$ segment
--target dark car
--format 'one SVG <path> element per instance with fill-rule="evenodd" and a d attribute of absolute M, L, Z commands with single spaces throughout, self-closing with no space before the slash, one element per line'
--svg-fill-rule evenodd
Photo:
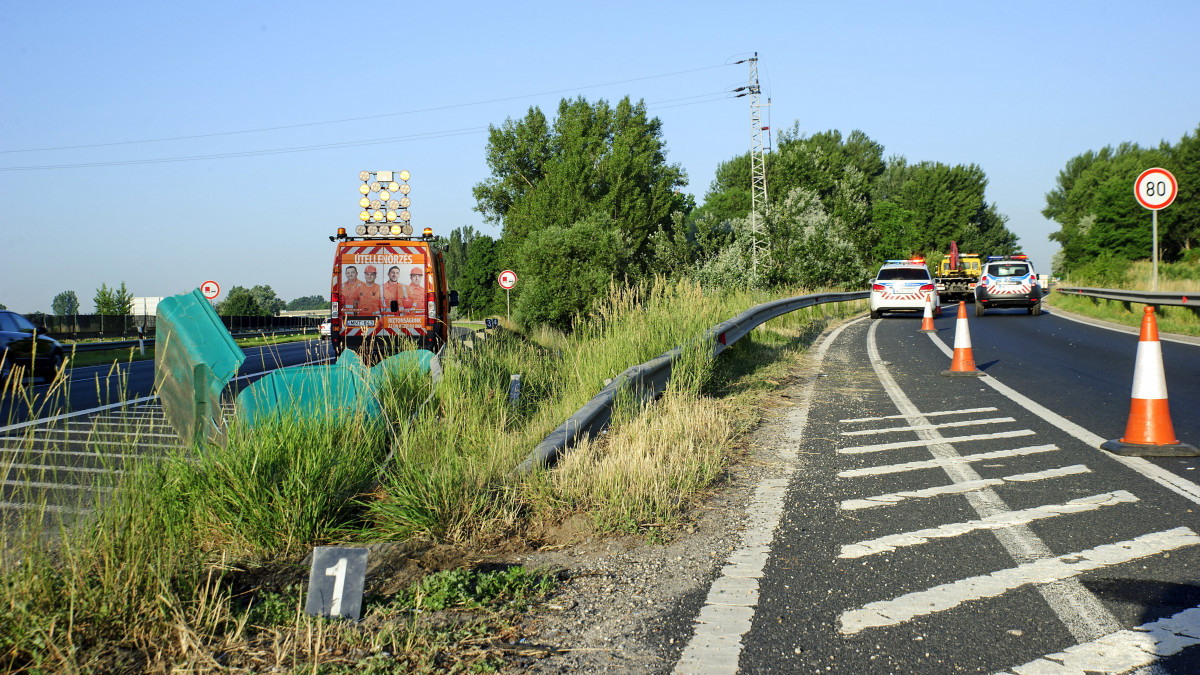
<path fill-rule="evenodd" d="M 0 383 L 6 382 L 15 367 L 22 367 L 26 375 L 40 376 L 48 380 L 52 379 L 62 365 L 64 358 L 64 350 L 60 343 L 42 332 L 23 316 L 13 311 L 0 310 Z"/>

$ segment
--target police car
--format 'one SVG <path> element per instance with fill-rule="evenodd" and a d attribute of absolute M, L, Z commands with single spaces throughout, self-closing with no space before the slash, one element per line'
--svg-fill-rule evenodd
<path fill-rule="evenodd" d="M 1026 308 L 1031 315 L 1040 315 L 1041 309 L 1042 289 L 1034 270 L 1026 255 L 1014 255 L 1010 256 L 989 256 L 975 290 L 975 316 L 984 316 L 986 309 L 1001 307 Z"/>
<path fill-rule="evenodd" d="M 870 315 L 872 319 L 880 318 L 885 311 L 910 311 L 923 312 L 927 302 L 932 298 L 934 314 L 940 314 L 940 303 L 933 279 L 924 261 L 919 258 L 904 260 L 887 260 L 871 283 L 870 302 Z"/>

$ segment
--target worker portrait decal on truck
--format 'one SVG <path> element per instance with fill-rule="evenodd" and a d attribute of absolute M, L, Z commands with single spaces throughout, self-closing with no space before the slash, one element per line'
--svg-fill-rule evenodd
<path fill-rule="evenodd" d="M 349 246 L 342 249 L 339 259 L 341 269 L 340 288 L 341 312 L 348 334 L 407 335 L 419 335 L 424 332 L 426 309 L 426 253 L 424 247 L 390 246 Z"/>

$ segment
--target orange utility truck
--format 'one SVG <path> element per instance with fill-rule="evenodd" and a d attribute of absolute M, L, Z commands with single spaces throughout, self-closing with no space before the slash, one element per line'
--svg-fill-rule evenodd
<path fill-rule="evenodd" d="M 335 350 L 353 349 L 370 362 L 409 346 L 438 352 L 451 337 L 450 308 L 458 304 L 458 293 L 447 288 L 443 251 L 434 245 L 432 229 L 426 228 L 417 236 L 410 221 L 409 171 L 362 171 L 360 175 L 359 223 L 352 237 L 342 227 L 329 239 L 336 243 L 331 282 L 331 320 L 330 337 Z"/>

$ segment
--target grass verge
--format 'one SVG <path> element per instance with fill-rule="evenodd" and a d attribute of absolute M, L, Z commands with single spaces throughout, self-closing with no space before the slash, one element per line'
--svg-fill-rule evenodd
<path fill-rule="evenodd" d="M 1145 305 L 1098 299 L 1054 292 L 1046 297 L 1047 304 L 1071 312 L 1136 328 L 1140 327 Z M 1149 288 L 1152 268 L 1150 261 L 1138 261 L 1117 267 L 1111 263 L 1100 277 L 1069 278 L 1062 286 L 1096 287 L 1145 290 Z M 1194 262 L 1160 263 L 1158 291 L 1195 293 L 1200 301 L 1200 264 Z M 1200 336 L 1200 312 L 1183 307 L 1159 306 L 1156 315 L 1159 331 L 1181 335 Z"/>
<path fill-rule="evenodd" d="M 764 399 L 785 377 L 826 322 L 858 309 L 854 306 L 820 307 L 783 316 L 752 332 L 715 362 L 695 337 L 711 326 L 771 297 L 753 293 L 710 293 L 688 284 L 660 284 L 636 289 L 616 289 L 594 320 L 577 326 L 574 333 L 498 331 L 447 358 L 439 387 L 409 373 L 391 373 L 381 420 L 362 414 L 284 412 L 252 428 L 235 428 L 226 447 L 210 446 L 127 465 L 91 515 L 73 522 L 57 519 L 45 492 L 24 495 L 30 510 L 0 534 L 7 560 L 0 583 L 0 668 L 15 672 L 114 671 L 122 672 L 296 670 L 319 672 L 489 671 L 500 667 L 521 629 L 521 618 L 555 590 L 553 573 L 490 565 L 483 551 L 553 543 L 554 524 L 584 514 L 596 532 L 636 533 L 652 541 L 671 538 L 694 505 L 719 485 L 746 431 L 757 421 Z M 512 471 L 534 445 L 620 371 L 682 344 L 690 345 L 677 365 L 670 388 L 657 403 L 623 401 L 606 436 L 578 448 L 554 469 L 521 476 Z M 308 552 L 316 545 L 371 545 L 374 569 L 368 572 L 366 611 L 358 624 L 309 617 L 301 611 Z M 521 373 L 521 396 L 510 399 L 510 377 Z M 132 444 L 95 452 L 138 454 Z"/>

